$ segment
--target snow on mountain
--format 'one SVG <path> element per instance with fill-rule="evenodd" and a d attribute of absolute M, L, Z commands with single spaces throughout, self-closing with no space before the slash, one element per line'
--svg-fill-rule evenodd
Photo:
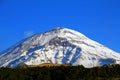
<path fill-rule="evenodd" d="M 120 54 L 111 50 L 108 48 L 88 38 L 82 34 L 76 31 L 70 29 L 64 28 L 57 28 L 50 31 L 40 34 L 36 34 L 24 40 L 23 40 L 7 50 L 3 52 L 2 53 L 0 56 L 0 67 L 16 67 L 21 64 L 32 65 L 38 65 L 44 63 L 48 63 L 63 64 L 82 65 L 89 68 L 90 67 L 101 66 L 105 64 L 120 64 Z"/>

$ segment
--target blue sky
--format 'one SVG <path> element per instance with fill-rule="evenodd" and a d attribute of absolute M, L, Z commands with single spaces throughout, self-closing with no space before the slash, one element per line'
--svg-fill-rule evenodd
<path fill-rule="evenodd" d="M 40 33 L 54 28 L 60 26 L 64 26 L 64 27 L 76 30 L 84 34 L 88 37 L 99 42 L 108 47 L 118 52 L 120 52 L 120 47 L 119 43 L 120 39 L 120 0 L 0 0 L 0 52 L 8 48 L 14 44 L 18 42 L 30 34 L 36 33 Z"/>

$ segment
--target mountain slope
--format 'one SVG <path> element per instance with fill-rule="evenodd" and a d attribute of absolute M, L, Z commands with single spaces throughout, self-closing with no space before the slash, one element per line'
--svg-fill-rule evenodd
<path fill-rule="evenodd" d="M 0 55 L 0 66 L 9 67 L 15 67 L 22 64 L 29 65 L 38 65 L 44 63 L 50 63 L 63 64 L 82 65 L 86 67 L 90 67 L 99 66 L 106 64 L 120 64 L 120 54 L 117 53 L 98 43 L 88 38 L 82 34 L 76 31 L 65 28 L 57 28 L 52 30 L 41 34 L 37 34 L 30 37 L 18 43 L 12 47 L 5 51 Z"/>

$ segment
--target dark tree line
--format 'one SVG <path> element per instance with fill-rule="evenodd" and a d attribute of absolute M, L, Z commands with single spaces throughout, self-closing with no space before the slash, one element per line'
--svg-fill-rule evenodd
<path fill-rule="evenodd" d="M 21 67 L 16 68 L 12 69 L 14 68 L 0 68 L 0 80 L 120 80 L 120 65 L 104 65 L 106 66 L 99 67 L 89 68 L 85 68 L 82 66 L 63 66 L 41 67 L 29 67 L 25 68 Z"/>

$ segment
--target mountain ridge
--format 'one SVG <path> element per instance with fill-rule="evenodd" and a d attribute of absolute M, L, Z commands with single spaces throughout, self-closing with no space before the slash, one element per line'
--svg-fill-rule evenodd
<path fill-rule="evenodd" d="M 0 66 L 9 67 L 16 67 L 20 64 L 33 65 L 38 65 L 44 63 L 64 64 L 81 65 L 85 66 L 86 67 L 90 67 L 101 66 L 107 64 L 120 64 L 119 58 L 120 60 L 120 54 L 96 42 L 88 38 L 82 34 L 76 31 L 69 29 L 59 27 L 61 28 L 56 28 L 46 32 L 39 34 L 32 35 L 32 36 L 21 41 L 12 47 L 5 51 L 0 55 Z"/>

